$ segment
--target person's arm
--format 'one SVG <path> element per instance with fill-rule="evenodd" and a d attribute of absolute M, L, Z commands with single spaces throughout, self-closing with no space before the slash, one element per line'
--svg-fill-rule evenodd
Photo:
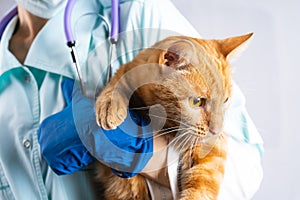
<path fill-rule="evenodd" d="M 112 168 L 113 172 L 117 175 L 125 178 L 134 176 L 136 173 L 140 173 L 146 177 L 166 186 L 169 186 L 166 163 L 167 151 L 167 142 L 161 137 L 156 137 L 152 140 L 152 132 L 151 128 L 146 126 L 141 118 L 134 113 L 129 114 L 124 123 L 119 126 L 116 130 L 106 131 L 97 126 L 94 110 L 94 102 L 83 96 L 76 85 L 73 91 L 73 81 L 67 78 L 65 78 L 62 84 L 62 89 L 67 106 L 65 109 L 60 112 L 50 116 L 44 120 L 40 126 L 38 133 L 38 138 L 41 148 L 42 155 L 52 169 L 59 175 L 71 174 L 83 168 L 93 162 L 97 160 Z"/>
<path fill-rule="evenodd" d="M 42 151 L 48 163 L 57 174 L 67 174 L 72 173 L 82 168 L 95 160 L 95 159 L 85 147 L 78 136 L 73 123 L 69 121 L 65 121 L 64 119 L 68 119 L 72 113 L 72 106 L 69 106 L 61 112 L 46 119 L 39 129 L 39 138 L 41 145 Z M 18 4 L 18 10 L 19 22 L 14 34 L 10 42 L 10 50 L 22 64 L 23 63 L 33 40 L 48 20 L 34 15 Z M 155 141 L 161 141 L 161 138 L 156 138 Z M 65 87 L 65 91 L 69 89 Z M 149 147 L 149 151 L 153 149 Z M 142 166 L 146 164 L 146 161 Z M 129 164 L 130 160 L 127 161 Z M 156 148 L 156 144 L 154 148 Z"/>
<path fill-rule="evenodd" d="M 97 159 L 113 169 L 113 172 L 122 177 L 131 177 L 142 170 L 152 156 L 153 148 L 152 129 L 146 125 L 146 121 L 140 118 L 137 114 L 130 112 L 124 122 L 114 130 L 107 131 L 98 126 L 96 122 L 94 107 L 94 102 L 82 95 L 77 85 L 73 86 L 74 82 L 71 79 L 65 78 L 62 84 L 62 90 L 67 104 L 66 108 L 59 112 L 46 118 L 39 127 L 38 138 L 43 156 L 51 168 L 59 175 L 70 174 L 81 169 Z"/>

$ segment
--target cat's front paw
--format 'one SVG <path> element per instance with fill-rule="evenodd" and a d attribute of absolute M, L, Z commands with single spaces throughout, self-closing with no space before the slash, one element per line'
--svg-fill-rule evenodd
<path fill-rule="evenodd" d="M 127 115 L 127 100 L 118 92 L 109 92 L 101 94 L 97 99 L 96 104 L 96 117 L 98 125 L 107 130 L 114 129 L 122 123 L 125 119 Z"/>

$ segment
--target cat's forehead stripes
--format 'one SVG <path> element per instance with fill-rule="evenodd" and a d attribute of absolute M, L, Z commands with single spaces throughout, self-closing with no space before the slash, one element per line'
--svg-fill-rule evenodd
<path fill-rule="evenodd" d="M 219 99 L 223 99 L 224 93 L 226 93 L 228 88 L 228 82 L 230 82 L 230 68 L 225 58 L 221 56 L 216 47 L 214 42 L 210 40 L 204 40 L 198 39 L 194 40 L 197 44 L 194 45 L 197 47 L 197 57 L 199 58 L 199 62 L 194 66 L 204 78 L 203 79 L 206 85 L 206 88 L 209 88 L 210 97 L 216 100 Z"/>
<path fill-rule="evenodd" d="M 179 72 L 188 82 L 192 91 L 189 91 L 195 96 L 199 96 L 209 98 L 210 94 L 208 93 L 210 92 L 209 87 L 206 82 L 204 78 L 200 72 L 196 69 L 192 67 L 189 67 L 189 69 L 180 71 Z"/>

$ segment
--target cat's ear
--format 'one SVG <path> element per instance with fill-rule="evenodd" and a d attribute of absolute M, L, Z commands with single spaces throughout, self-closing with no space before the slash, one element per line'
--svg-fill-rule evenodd
<path fill-rule="evenodd" d="M 165 51 L 164 50 L 160 56 L 160 64 L 162 64 L 168 67 L 170 67 L 174 69 L 183 69 L 190 63 L 194 53 L 194 47 L 193 43 L 187 40 L 182 40 L 175 42 Z"/>
<path fill-rule="evenodd" d="M 244 50 L 249 41 L 253 34 L 254 33 L 250 33 L 245 35 L 232 37 L 221 40 L 217 40 L 220 52 L 222 53 L 227 60 L 231 60 L 235 57 L 243 50 Z"/>

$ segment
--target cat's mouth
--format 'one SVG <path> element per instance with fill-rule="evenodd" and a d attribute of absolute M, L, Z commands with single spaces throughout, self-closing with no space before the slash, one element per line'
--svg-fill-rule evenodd
<path fill-rule="evenodd" d="M 218 136 L 221 132 L 220 131 L 212 130 L 214 129 L 209 129 L 205 131 L 201 131 L 201 129 L 196 132 L 191 132 L 191 134 L 199 138 L 200 138 L 201 141 L 204 141 L 211 138 Z"/>
<path fill-rule="evenodd" d="M 214 145 L 219 137 L 219 134 L 213 133 L 209 131 L 208 131 L 205 136 L 201 136 L 201 138 L 197 132 L 178 132 L 174 138 L 171 138 L 169 145 L 175 145 L 177 149 L 178 149 L 182 152 L 183 152 L 197 146 L 201 146 L 201 156 L 205 157 L 211 150 Z"/>
<path fill-rule="evenodd" d="M 211 133 L 213 135 L 218 135 L 219 133 L 217 131 L 210 129 L 209 128 L 209 133 Z"/>
<path fill-rule="evenodd" d="M 206 138 L 212 136 L 214 136 L 220 134 L 216 131 L 212 129 L 207 127 L 208 128 L 201 128 L 203 127 L 197 129 L 199 130 L 195 133 L 193 134 L 196 135 L 198 137 L 202 138 Z"/>

